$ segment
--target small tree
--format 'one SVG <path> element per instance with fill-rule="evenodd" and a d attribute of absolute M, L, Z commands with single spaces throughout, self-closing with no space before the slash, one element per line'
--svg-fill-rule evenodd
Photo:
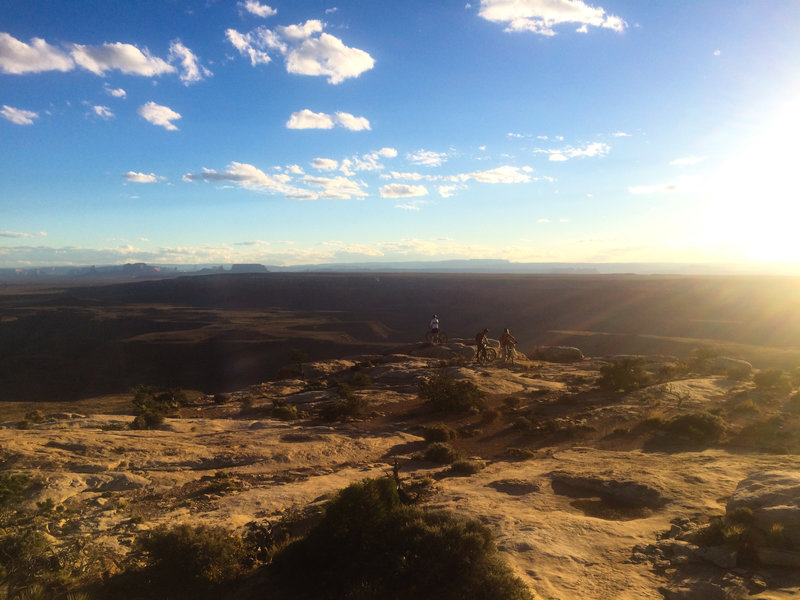
<path fill-rule="evenodd" d="M 621 359 L 615 360 L 612 364 L 603 365 L 600 369 L 601 376 L 598 383 L 601 388 L 610 391 L 630 391 L 642 388 L 650 384 L 651 378 L 644 367 L 645 363 L 643 358 L 637 357 L 626 357 Z"/>
<path fill-rule="evenodd" d="M 420 381 L 418 389 L 419 394 L 434 411 L 441 412 L 464 412 L 472 410 L 480 410 L 485 408 L 484 393 L 472 382 L 465 380 L 456 380 L 443 370 L 429 378 Z"/>

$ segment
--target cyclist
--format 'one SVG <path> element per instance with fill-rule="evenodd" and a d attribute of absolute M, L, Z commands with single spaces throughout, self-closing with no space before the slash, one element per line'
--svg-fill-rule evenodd
<path fill-rule="evenodd" d="M 516 345 L 517 341 L 510 332 L 509 328 L 505 328 L 499 339 L 504 360 L 511 359 L 513 363 L 514 351 L 514 346 Z"/>
<path fill-rule="evenodd" d="M 476 359 L 480 362 L 481 357 L 486 358 L 486 348 L 488 343 L 488 339 L 487 335 L 489 331 L 488 328 L 485 328 L 475 336 L 477 346 Z"/>
<path fill-rule="evenodd" d="M 431 340 L 438 343 L 439 337 L 440 324 L 439 322 L 438 315 L 434 314 L 429 324 L 429 328 L 431 335 Z"/>

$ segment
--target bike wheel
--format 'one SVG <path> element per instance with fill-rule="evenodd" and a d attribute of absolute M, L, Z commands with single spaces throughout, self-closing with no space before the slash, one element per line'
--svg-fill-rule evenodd
<path fill-rule="evenodd" d="M 446 333 L 440 331 L 438 335 L 439 341 L 438 339 L 438 343 L 442 344 L 446 344 L 448 340 Z"/>
<path fill-rule="evenodd" d="M 497 352 L 493 347 L 492 349 L 491 347 L 486 349 L 486 358 L 488 362 L 491 362 L 497 359 Z"/>
<path fill-rule="evenodd" d="M 430 343 L 432 342 L 434 338 L 434 334 L 430 331 L 428 331 L 427 333 L 426 331 L 425 338 L 426 342 Z"/>

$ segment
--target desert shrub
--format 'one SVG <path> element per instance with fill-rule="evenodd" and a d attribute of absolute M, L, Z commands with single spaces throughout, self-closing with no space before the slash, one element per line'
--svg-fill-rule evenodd
<path fill-rule="evenodd" d="M 213 395 L 213 400 L 214 404 L 219 405 L 225 404 L 231 400 L 231 395 L 226 393 L 218 393 Z"/>
<path fill-rule="evenodd" d="M 214 587 L 236 579 L 251 562 L 241 538 L 220 527 L 200 525 L 194 527 L 186 524 L 169 527 L 162 525 L 137 537 L 133 550 L 144 560 L 147 576 L 155 586 L 166 591 L 179 590 L 185 593 L 182 597 L 191 597 L 187 592 L 195 591 L 205 597 Z"/>
<path fill-rule="evenodd" d="M 350 385 L 356 388 L 364 388 L 368 387 L 372 385 L 372 381 L 368 374 L 361 372 L 356 372 L 349 380 Z"/>
<path fill-rule="evenodd" d="M 525 448 L 513 447 L 508 447 L 505 452 L 505 456 L 511 460 L 526 460 L 536 457 L 536 452 Z"/>
<path fill-rule="evenodd" d="M 693 352 L 691 360 L 691 366 L 697 370 L 702 371 L 706 369 L 710 360 L 719 356 L 721 353 L 719 349 L 711 346 L 704 345 L 696 348 Z"/>
<path fill-rule="evenodd" d="M 714 443 L 718 442 L 727 429 L 724 420 L 718 416 L 708 413 L 691 413 L 678 416 L 669 421 L 664 427 L 667 432 L 671 434 L 683 437 L 694 442 Z"/>
<path fill-rule="evenodd" d="M 482 470 L 487 466 L 482 461 L 474 460 L 456 460 L 448 470 L 448 474 L 456 476 L 467 476 L 474 475 Z"/>
<path fill-rule="evenodd" d="M 33 410 L 26 413 L 24 419 L 33 423 L 41 423 L 45 421 L 45 416 L 42 411 L 37 409 L 38 410 Z"/>
<path fill-rule="evenodd" d="M 54 592 L 53 588 L 58 587 L 58 576 L 59 567 L 56 555 L 44 534 L 31 528 L 24 530 L 19 530 L 8 532 L 0 538 L 0 581 L 8 587 L 8 598 L 14 598 L 16 594 L 31 585 L 37 583 L 52 596 Z"/>
<path fill-rule="evenodd" d="M 388 478 L 353 484 L 344 490 L 331 502 L 322 521 L 303 539 L 293 543 L 277 554 L 270 569 L 281 587 L 296 596 L 327 600 L 345 598 L 357 599 L 388 598 L 399 600 L 422 598 L 445 600 L 480 598 L 484 600 L 519 600 L 532 598 L 529 592 L 501 560 L 487 527 L 476 520 L 469 520 L 445 511 L 430 512 L 401 504 L 395 482 Z"/>
<path fill-rule="evenodd" d="M 757 389 L 761 391 L 772 391 L 782 393 L 788 393 L 792 388 L 790 376 L 781 369 L 774 368 L 760 371 L 753 375 L 753 381 Z"/>
<path fill-rule="evenodd" d="M 521 398 L 514 396 L 510 396 L 502 400 L 505 407 L 512 410 L 517 409 L 521 406 Z"/>
<path fill-rule="evenodd" d="M 732 366 L 727 369 L 726 375 L 727 379 L 734 381 L 749 381 L 752 371 L 751 365 L 743 364 L 739 365 Z"/>
<path fill-rule="evenodd" d="M 297 349 L 291 349 L 288 353 L 289 360 L 293 362 L 295 366 L 297 371 L 302 375 L 302 364 L 309 360 L 309 355 L 301 350 Z"/>
<path fill-rule="evenodd" d="M 536 421 L 532 418 L 528 416 L 518 416 L 512 424 L 512 427 L 517 430 L 525 432 L 530 432 L 536 430 Z"/>
<path fill-rule="evenodd" d="M 737 555 L 737 565 L 742 566 L 753 564 L 757 560 L 755 548 L 763 542 L 763 537 L 755 527 L 752 510 L 747 507 L 742 507 L 723 516 L 714 517 L 710 520 L 709 525 L 695 533 L 692 540 L 696 544 L 702 546 L 726 546 L 736 551 Z"/>
<path fill-rule="evenodd" d="M 456 431 L 444 423 L 439 423 L 423 429 L 423 438 L 428 442 L 448 442 L 456 437 Z"/>
<path fill-rule="evenodd" d="M 742 428 L 736 437 L 732 440 L 732 444 L 740 447 L 751 448 L 764 452 L 776 454 L 800 453 L 800 434 L 795 427 L 786 424 L 783 416 L 776 416 L 765 420 L 749 424 Z"/>
<path fill-rule="evenodd" d="M 340 398 L 339 400 L 332 402 L 323 408 L 321 414 L 322 418 L 327 421 L 334 421 L 346 419 L 358 419 L 364 416 L 369 405 L 369 399 L 355 394 L 347 383 L 340 383 L 337 387 L 337 392 Z"/>
<path fill-rule="evenodd" d="M 185 406 L 189 401 L 186 395 L 180 388 L 170 388 L 161 390 L 148 386 L 140 385 L 135 390 L 133 401 L 135 418 L 130 428 L 140 430 L 157 428 L 163 424 L 166 413 L 181 406 Z"/>
<path fill-rule="evenodd" d="M 33 424 L 28 420 L 26 419 L 22 419 L 16 423 L 16 428 L 20 430 L 27 430 L 31 429 Z"/>
<path fill-rule="evenodd" d="M 0 509 L 12 505 L 22 499 L 22 493 L 27 487 L 30 481 L 29 476 L 23 473 L 13 473 L 8 471 L 4 471 L 0 473 Z"/>
<path fill-rule="evenodd" d="M 420 382 L 418 391 L 420 396 L 432 410 L 439 412 L 465 412 L 471 410 L 481 410 L 485 405 L 483 398 L 484 394 L 476 385 L 466 380 L 456 380 L 446 373 L 442 371 Z"/>
<path fill-rule="evenodd" d="M 609 391 L 630 391 L 642 388 L 650 384 L 652 379 L 644 367 L 645 363 L 644 359 L 637 357 L 626 357 L 614 361 L 610 364 L 604 365 L 600 368 L 600 372 L 601 376 L 598 381 L 600 388 Z"/>
<path fill-rule="evenodd" d="M 443 442 L 433 442 L 423 451 L 423 457 L 425 461 L 441 464 L 450 464 L 462 457 L 461 453 L 457 450 L 448 444 Z"/>
<path fill-rule="evenodd" d="M 498 409 L 486 409 L 481 412 L 481 423 L 486 425 L 497 422 L 502 416 L 502 412 Z"/>
<path fill-rule="evenodd" d="M 292 420 L 296 420 L 298 417 L 298 411 L 296 406 L 276 402 L 273 407 L 271 412 L 271 416 L 276 419 L 285 421 Z"/>

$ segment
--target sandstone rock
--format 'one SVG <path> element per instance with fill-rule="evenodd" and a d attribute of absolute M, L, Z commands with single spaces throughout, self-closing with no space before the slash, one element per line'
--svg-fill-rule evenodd
<path fill-rule="evenodd" d="M 332 376 L 346 371 L 349 373 L 351 367 L 355 366 L 357 363 L 352 360 L 338 359 L 340 360 L 331 360 L 308 362 L 302 364 L 302 369 L 303 377 L 307 380 L 319 380 L 326 379 Z"/>
<path fill-rule="evenodd" d="M 787 550 L 783 550 L 770 548 L 759 548 L 757 551 L 758 560 L 764 565 L 796 568 L 800 568 L 800 552 L 795 552 Z"/>
<path fill-rule="evenodd" d="M 574 347 L 562 346 L 540 346 L 535 349 L 531 357 L 532 359 L 558 363 L 579 361 L 583 359 L 584 355 L 580 349 Z"/>
<path fill-rule="evenodd" d="M 718 356 L 708 360 L 707 366 L 709 371 L 713 373 L 719 373 L 723 374 L 733 369 L 745 373 L 752 372 L 752 364 L 744 360 L 736 359 L 722 356 Z"/>
<path fill-rule="evenodd" d="M 722 546 L 712 546 L 708 547 L 699 547 L 696 551 L 697 556 L 719 567 L 727 569 L 732 569 L 736 567 L 737 557 L 737 552 L 729 548 Z"/>
<path fill-rule="evenodd" d="M 597 496 L 608 502 L 621 506 L 633 508 L 658 508 L 669 502 L 659 490 L 645 484 L 625 479 L 606 478 L 590 475 L 577 475 L 564 472 L 556 471 L 551 474 L 553 490 L 560 494 L 581 497 L 580 494 L 586 494 L 582 497 Z"/>
<path fill-rule="evenodd" d="M 800 548 L 800 473 L 785 471 L 755 472 L 740 482 L 728 501 L 726 509 L 729 514 L 744 506 L 752 510 L 755 524 L 761 530 L 768 533 L 775 524 L 782 527 L 785 538 L 789 540 L 795 548 Z"/>

